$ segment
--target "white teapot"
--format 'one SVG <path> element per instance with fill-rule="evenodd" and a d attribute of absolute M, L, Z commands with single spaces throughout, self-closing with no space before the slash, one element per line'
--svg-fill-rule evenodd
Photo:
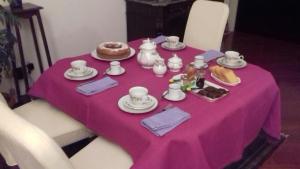
<path fill-rule="evenodd" d="M 146 69 L 150 69 L 152 68 L 154 64 L 156 59 L 160 57 L 157 51 L 156 50 L 156 46 L 155 42 L 151 42 L 149 38 L 148 39 L 143 41 L 143 44 L 138 48 L 140 48 L 140 52 L 138 53 L 137 58 L 138 63 L 142 65 L 142 67 Z"/>
<path fill-rule="evenodd" d="M 170 69 L 171 72 L 179 72 L 180 70 L 183 66 L 182 60 L 178 55 L 174 53 L 173 55 L 174 56 L 168 59 L 168 64 L 167 64 L 169 69 Z"/>

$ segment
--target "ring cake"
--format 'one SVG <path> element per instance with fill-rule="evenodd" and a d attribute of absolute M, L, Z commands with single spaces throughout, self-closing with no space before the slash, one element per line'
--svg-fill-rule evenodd
<path fill-rule="evenodd" d="M 120 59 L 128 57 L 128 56 L 130 53 L 130 49 L 128 45 L 124 43 L 120 42 L 104 42 L 100 44 L 99 44 L 96 50 L 97 52 L 98 57 L 106 59 Z"/>

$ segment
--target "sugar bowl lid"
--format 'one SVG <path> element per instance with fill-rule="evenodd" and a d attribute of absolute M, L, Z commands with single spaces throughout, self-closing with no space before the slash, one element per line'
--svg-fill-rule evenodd
<path fill-rule="evenodd" d="M 182 61 L 182 59 L 175 53 L 171 55 L 174 56 L 170 58 L 169 57 L 168 62 L 175 63 L 181 63 Z"/>

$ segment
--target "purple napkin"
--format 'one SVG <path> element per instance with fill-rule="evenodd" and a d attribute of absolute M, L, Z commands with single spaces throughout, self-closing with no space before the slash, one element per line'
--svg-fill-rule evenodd
<path fill-rule="evenodd" d="M 224 53 L 221 52 L 216 50 L 209 50 L 204 53 L 200 54 L 200 55 L 204 56 L 205 63 L 206 62 L 208 62 L 214 59 L 219 57 L 224 56 Z"/>
<path fill-rule="evenodd" d="M 190 114 L 186 112 L 185 112 L 177 107 L 174 107 L 162 112 L 146 118 L 141 121 L 141 125 L 143 126 L 153 133 L 158 136 L 162 136 L 173 129 L 177 126 L 190 118 L 191 118 Z"/>
<path fill-rule="evenodd" d="M 166 36 L 162 35 L 161 35 L 151 40 L 157 44 L 161 43 L 166 41 Z"/>
<path fill-rule="evenodd" d="M 105 77 L 99 80 L 89 82 L 78 85 L 76 89 L 77 91 L 77 92 L 81 93 L 85 95 L 90 95 L 98 93 L 110 88 L 118 85 L 118 83 L 117 81 L 112 79 L 109 77 Z"/>

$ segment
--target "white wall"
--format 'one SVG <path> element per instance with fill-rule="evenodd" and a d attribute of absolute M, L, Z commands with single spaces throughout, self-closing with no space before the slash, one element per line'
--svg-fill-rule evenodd
<path fill-rule="evenodd" d="M 92 51 L 100 42 L 111 40 L 126 41 L 126 23 L 125 4 L 125 0 L 90 0 L 86 1 L 82 0 L 22 0 L 25 2 L 30 2 L 44 7 L 41 13 L 51 56 L 53 61 L 57 60 L 64 57 L 75 56 Z M 35 70 L 32 75 L 34 80 L 40 75 L 37 62 L 31 34 L 29 22 L 26 19 L 21 22 L 22 45 L 23 44 L 24 51 L 27 62 L 31 61 L 35 63 Z M 41 51 L 44 59 L 44 63 L 46 63 L 46 57 L 42 43 L 37 22 L 35 22 Z M 0 90 L 2 91 L 2 84 Z"/>
<path fill-rule="evenodd" d="M 225 0 L 225 3 L 227 3 L 229 7 L 230 11 L 229 13 L 228 24 L 229 31 L 233 32 L 235 29 L 236 16 L 237 14 L 238 4 L 239 0 Z"/>
<path fill-rule="evenodd" d="M 87 1 L 79 0 L 26 0 L 26 2 L 31 2 L 43 6 L 44 8 L 41 13 L 43 19 L 48 41 L 50 46 L 51 55 L 54 60 L 68 56 L 74 56 L 91 51 L 101 42 L 107 40 L 115 40 L 126 41 L 126 25 L 125 4 L 125 0 L 91 0 Z"/>

